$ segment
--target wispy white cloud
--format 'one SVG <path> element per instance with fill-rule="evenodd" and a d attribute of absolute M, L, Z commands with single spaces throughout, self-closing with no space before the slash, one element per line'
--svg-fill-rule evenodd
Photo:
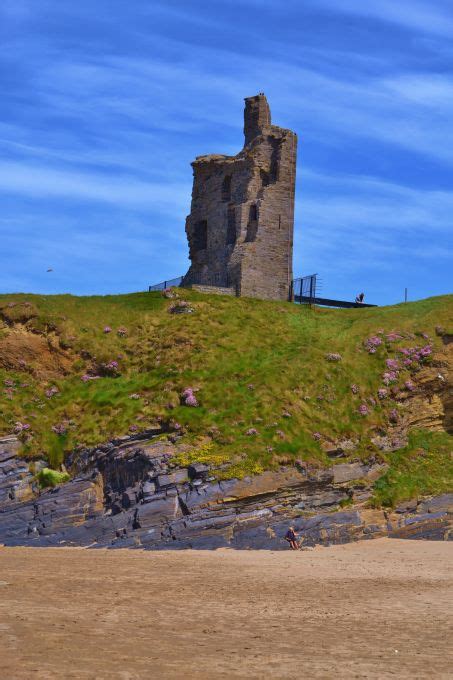
<path fill-rule="evenodd" d="M 370 2 L 363 2 L 359 0 L 316 0 L 316 5 L 326 7 L 335 12 L 342 12 L 358 16 L 376 19 L 396 24 L 410 30 L 414 30 L 424 33 L 432 33 L 444 36 L 453 36 L 453 18 L 451 10 L 451 3 L 440 0 L 431 1 L 409 0 L 374 0 Z"/>
<path fill-rule="evenodd" d="M 50 168 L 44 165 L 30 165 L 13 162 L 0 162 L 0 191 L 38 198 L 63 198 L 104 203 L 123 208 L 144 210 L 152 208 L 167 214 L 179 216 L 187 209 L 187 197 L 190 193 L 190 184 L 181 184 L 141 182 L 132 177 L 115 175 L 111 176 L 89 173 L 79 173 Z"/>

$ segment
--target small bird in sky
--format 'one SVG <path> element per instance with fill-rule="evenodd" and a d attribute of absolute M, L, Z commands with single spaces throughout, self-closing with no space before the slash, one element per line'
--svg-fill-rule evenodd
<path fill-rule="evenodd" d="M 52 268 L 48 268 L 47 271 L 47 273 L 52 272 L 53 272 L 53 269 Z"/>

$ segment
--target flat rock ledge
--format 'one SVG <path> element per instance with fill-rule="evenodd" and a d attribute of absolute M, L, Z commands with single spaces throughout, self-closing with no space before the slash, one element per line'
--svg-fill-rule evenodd
<path fill-rule="evenodd" d="M 86 449 L 69 462 L 73 476 L 69 482 L 52 489 L 40 491 L 28 463 L 18 455 L 19 442 L 13 436 L 0 439 L 0 543 L 5 545 L 66 546 L 160 549 L 213 549 L 221 547 L 276 550 L 289 549 L 284 537 L 289 525 L 294 526 L 302 541 L 302 547 L 336 544 L 382 536 L 432 540 L 451 540 L 453 536 L 453 493 L 402 505 L 393 512 L 366 509 L 365 504 L 371 493 L 372 482 L 384 472 L 385 466 L 376 462 L 340 463 L 326 469 L 313 468 L 302 463 L 296 468 L 289 467 L 240 480 L 217 481 L 214 471 L 200 462 L 180 468 L 171 460 L 184 448 L 179 444 L 152 438 L 147 441 L 131 438 L 115 440 L 96 449 Z M 34 461 L 34 470 L 45 464 Z"/>

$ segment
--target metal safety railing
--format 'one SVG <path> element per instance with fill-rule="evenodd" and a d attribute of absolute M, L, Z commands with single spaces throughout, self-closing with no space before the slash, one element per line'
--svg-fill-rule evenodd
<path fill-rule="evenodd" d="M 171 287 L 180 287 L 184 278 L 181 276 L 175 278 L 158 283 L 159 284 L 150 285 L 148 289 L 149 292 L 155 291 L 159 291 L 164 290 Z"/>

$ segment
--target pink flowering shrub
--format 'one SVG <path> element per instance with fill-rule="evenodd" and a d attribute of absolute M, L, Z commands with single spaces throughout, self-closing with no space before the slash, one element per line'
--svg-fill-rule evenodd
<path fill-rule="evenodd" d="M 118 373 L 119 365 L 117 361 L 116 360 L 112 360 L 108 362 L 101 365 L 101 372 L 106 375 L 112 376 L 116 376 Z"/>
<path fill-rule="evenodd" d="M 61 422 L 56 424 L 51 427 L 52 431 L 56 434 L 60 436 L 62 436 L 66 434 L 68 429 L 68 423 L 67 421 L 63 421 Z"/>
<path fill-rule="evenodd" d="M 358 413 L 363 416 L 367 416 L 369 414 L 369 410 L 367 405 L 363 403 L 363 404 L 360 405 L 358 409 Z"/>
<path fill-rule="evenodd" d="M 14 431 L 15 433 L 19 434 L 30 429 L 30 425 L 19 421 L 18 420 L 15 424 Z"/>
<path fill-rule="evenodd" d="M 384 399 L 388 396 L 388 392 L 387 389 L 383 388 L 379 388 L 381 389 L 378 389 L 378 395 L 379 399 Z"/>
<path fill-rule="evenodd" d="M 413 382 L 411 380 L 407 380 L 405 383 L 405 388 L 410 391 L 414 391 L 415 390 L 415 386 Z"/>
<path fill-rule="evenodd" d="M 376 351 L 377 347 L 379 347 L 382 343 L 382 339 L 376 335 L 375 335 L 368 338 L 364 341 L 364 345 L 369 354 L 374 354 Z"/>
<path fill-rule="evenodd" d="M 103 332 L 105 334 L 111 333 L 112 332 L 112 328 L 108 325 L 104 327 Z"/>
<path fill-rule="evenodd" d="M 395 371 L 399 370 L 399 363 L 397 359 L 388 359 L 387 358 L 386 363 L 387 368 L 392 370 Z"/>
<path fill-rule="evenodd" d="M 325 358 L 329 361 L 334 362 L 341 361 L 342 357 L 339 353 L 329 353 L 325 355 Z"/>
<path fill-rule="evenodd" d="M 359 386 L 355 384 L 352 384 L 350 387 L 352 393 L 354 394 L 358 394 L 360 390 Z"/>
<path fill-rule="evenodd" d="M 199 405 L 197 400 L 194 394 L 193 388 L 187 388 L 183 391 L 182 395 L 183 403 L 187 406 L 193 407 L 197 407 Z"/>
<path fill-rule="evenodd" d="M 398 381 L 398 374 L 394 371 L 388 371 L 390 372 L 385 372 L 382 377 L 383 381 L 384 384 L 388 386 L 389 385 Z"/>
<path fill-rule="evenodd" d="M 432 354 L 432 345 L 428 344 L 421 348 L 413 347 L 403 348 L 399 350 L 401 354 L 406 357 L 403 362 L 406 367 L 417 367 L 417 364 L 422 363 Z"/>
<path fill-rule="evenodd" d="M 392 423 L 396 423 L 398 420 L 398 413 L 396 409 L 392 409 L 389 414 L 389 421 Z"/>

